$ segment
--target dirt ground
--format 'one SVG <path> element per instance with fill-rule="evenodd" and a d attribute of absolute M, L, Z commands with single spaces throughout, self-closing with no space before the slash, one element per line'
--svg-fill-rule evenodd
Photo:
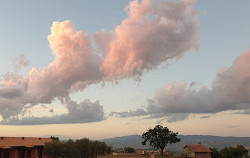
<path fill-rule="evenodd" d="M 98 158 L 150 158 L 150 156 L 146 156 L 132 155 L 106 155 L 104 156 L 98 156 Z"/>
<path fill-rule="evenodd" d="M 98 156 L 98 158 L 151 158 L 151 156 L 147 155 L 148 156 L 138 155 L 107 155 L 103 156 Z M 168 156 L 161 157 L 159 156 L 155 156 L 155 158 L 171 158 Z"/>

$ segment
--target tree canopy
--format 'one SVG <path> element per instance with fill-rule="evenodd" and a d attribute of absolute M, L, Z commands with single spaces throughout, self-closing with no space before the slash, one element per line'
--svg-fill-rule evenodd
<path fill-rule="evenodd" d="M 51 136 L 50 135 L 50 139 L 57 141 L 59 141 L 59 137 Z"/>
<path fill-rule="evenodd" d="M 146 132 L 142 134 L 142 140 L 143 138 L 142 145 L 146 145 L 147 141 L 153 148 L 160 149 L 161 151 L 161 156 L 163 153 L 163 151 L 165 147 L 169 144 L 175 143 L 180 141 L 180 138 L 177 137 L 178 133 L 178 132 L 175 133 L 167 128 L 160 125 L 156 125 L 154 129 L 150 129 Z"/>
<path fill-rule="evenodd" d="M 237 145 L 236 147 L 226 147 L 221 150 L 220 151 L 221 158 L 238 158 L 247 157 L 248 155 L 248 151 L 249 150 L 245 149 L 245 147 L 241 145 Z"/>
<path fill-rule="evenodd" d="M 221 158 L 220 153 L 216 148 L 209 148 L 210 151 L 212 151 L 211 156 L 213 158 Z"/>
<path fill-rule="evenodd" d="M 88 138 L 82 138 L 84 139 L 80 139 L 74 140 L 70 139 L 66 141 L 61 141 L 54 139 L 53 138 L 52 142 L 46 143 L 44 148 L 45 154 L 50 156 L 53 158 L 65 157 L 70 158 L 93 158 L 98 156 L 96 155 L 102 155 L 109 154 L 112 152 L 112 148 L 111 147 L 106 145 L 106 143 L 102 142 L 89 140 Z"/>
<path fill-rule="evenodd" d="M 125 153 L 135 153 L 135 149 L 131 147 L 125 147 L 124 149 Z"/>
<path fill-rule="evenodd" d="M 226 147 L 222 149 L 219 151 L 215 148 L 211 148 L 209 149 L 213 152 L 211 154 L 212 158 L 241 158 L 245 157 L 247 158 L 248 156 L 248 151 L 245 147 L 241 145 L 237 145 L 236 147 Z"/>

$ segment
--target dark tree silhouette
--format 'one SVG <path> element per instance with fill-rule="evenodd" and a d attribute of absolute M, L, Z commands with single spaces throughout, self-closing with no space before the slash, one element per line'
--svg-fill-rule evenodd
<path fill-rule="evenodd" d="M 175 133 L 172 131 L 171 131 L 166 127 L 164 127 L 160 125 L 156 125 L 154 129 L 149 129 L 147 132 L 143 133 L 142 137 L 143 141 L 142 140 L 142 145 L 146 145 L 146 141 L 147 143 L 149 140 L 149 144 L 154 148 L 162 150 L 161 151 L 161 155 L 163 155 L 163 151 L 165 147 L 169 144 L 175 143 L 180 141 L 180 138 L 177 137 L 178 133 L 179 132 Z"/>
<path fill-rule="evenodd" d="M 226 147 L 220 150 L 220 154 L 221 158 L 237 158 L 248 157 L 248 151 L 245 147 L 241 145 L 237 145 L 236 147 Z"/>
<path fill-rule="evenodd" d="M 59 141 L 59 137 L 50 136 L 50 139 L 57 141 Z"/>
<path fill-rule="evenodd" d="M 51 142 L 45 143 L 44 149 L 45 153 L 45 155 L 48 155 L 52 157 L 52 158 L 56 158 L 61 157 L 61 153 L 63 153 L 63 143 L 59 141 L 55 140 L 54 140 Z"/>
<path fill-rule="evenodd" d="M 135 153 L 135 149 L 130 147 L 125 147 L 124 149 L 125 153 Z"/>
<path fill-rule="evenodd" d="M 69 139 L 68 141 L 52 140 L 51 142 L 45 143 L 45 147 L 44 148 L 45 154 L 53 158 L 64 158 L 62 157 L 71 158 L 97 158 L 99 154 L 100 155 L 110 154 L 112 151 L 112 150 L 111 146 L 107 146 L 106 143 L 102 142 L 89 140 L 88 138 L 85 138 L 81 139 L 73 140 Z"/>

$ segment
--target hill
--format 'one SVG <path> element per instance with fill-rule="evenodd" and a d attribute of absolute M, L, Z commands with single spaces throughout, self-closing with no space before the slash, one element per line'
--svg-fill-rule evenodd
<path fill-rule="evenodd" d="M 250 149 L 250 137 L 223 137 L 219 136 L 201 135 L 179 135 L 178 137 L 182 140 L 178 143 L 170 145 L 167 146 L 166 150 L 178 153 L 182 153 L 183 151 L 184 146 L 188 144 L 196 144 L 200 142 L 208 148 L 213 147 L 220 149 L 225 147 L 228 146 L 234 146 L 240 144 L 244 145 L 249 151 Z M 144 146 L 140 144 L 142 140 L 140 135 L 131 135 L 129 136 L 125 136 L 112 138 L 106 139 L 101 140 L 112 146 L 113 148 L 117 149 L 119 148 L 132 147 L 136 149 L 153 149 L 148 145 Z"/>

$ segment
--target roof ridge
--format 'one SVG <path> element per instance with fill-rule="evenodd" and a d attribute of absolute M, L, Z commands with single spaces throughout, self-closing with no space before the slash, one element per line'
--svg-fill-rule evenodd
<path fill-rule="evenodd" d="M 18 137 L 8 136 L 0 136 L 0 138 L 40 138 L 45 139 L 43 138 L 47 139 L 51 139 L 50 138 L 46 137 L 28 137 L 22 136 Z"/>

